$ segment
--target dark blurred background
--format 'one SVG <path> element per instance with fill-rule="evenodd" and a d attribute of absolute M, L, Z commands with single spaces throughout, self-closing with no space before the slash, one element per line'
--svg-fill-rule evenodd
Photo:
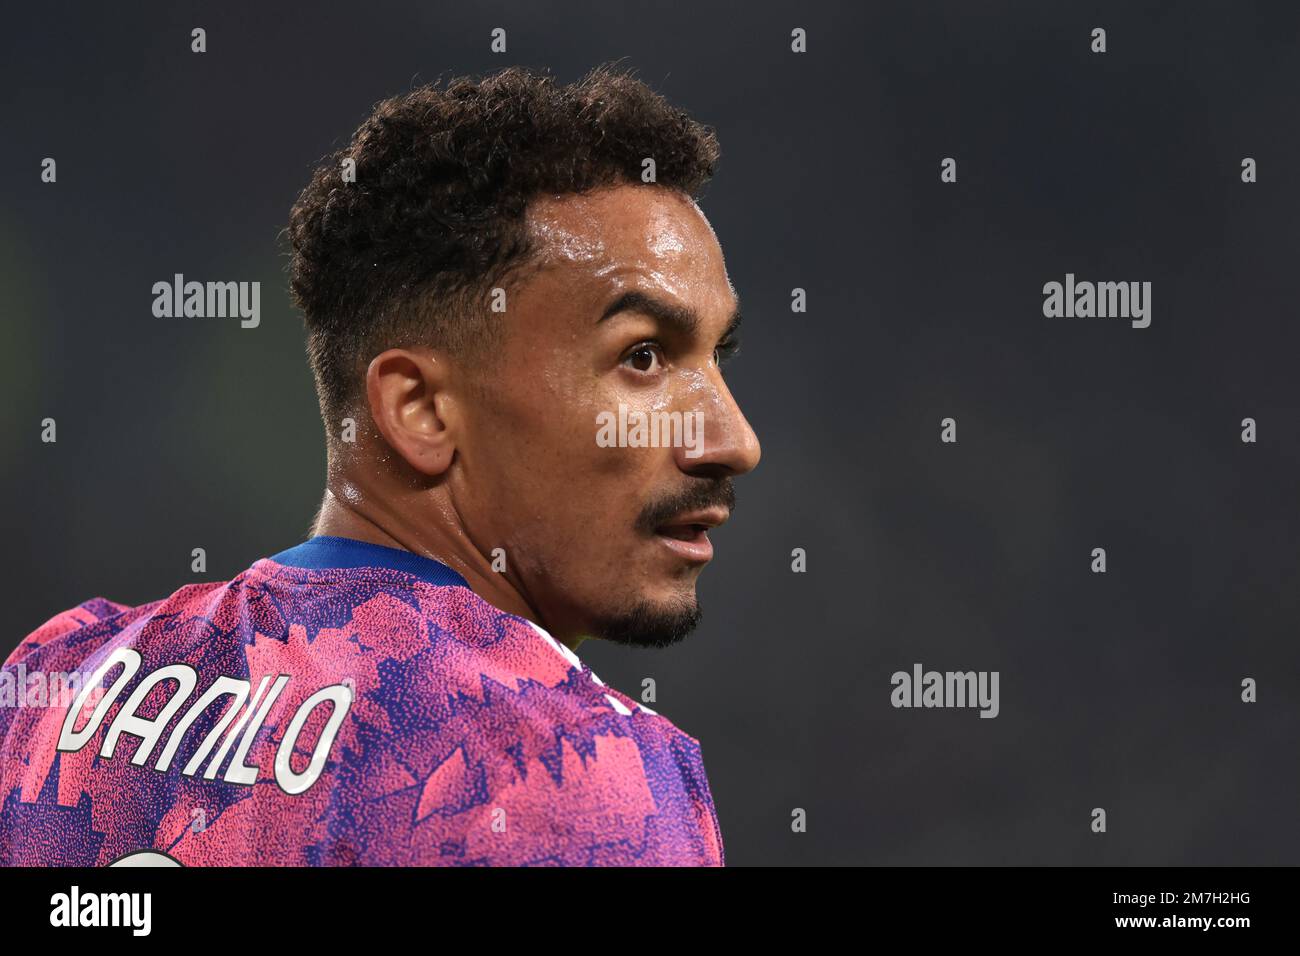
<path fill-rule="evenodd" d="M 1300 653 L 1296 260 L 1300 8 L 1291 3 L 703 3 L 219 4 L 10 5 L 1 35 L 0 438 L 6 540 L 4 653 L 51 615 L 94 595 L 141 604 L 191 581 L 190 549 L 206 548 L 212 580 L 303 539 L 323 489 L 323 443 L 298 317 L 288 303 L 282 226 L 316 159 L 344 142 L 375 101 L 427 81 L 523 63 L 569 81 L 615 57 L 719 133 L 724 159 L 701 204 L 718 232 L 746 312 L 746 341 L 728 379 L 764 445 L 762 466 L 737 484 L 739 507 L 700 583 L 706 622 L 684 645 L 658 653 L 587 643 L 582 654 L 605 681 L 637 696 L 644 676 L 657 680 L 656 709 L 701 740 L 730 864 L 1284 864 L 1300 860 Z M 890 675 L 917 662 L 937 670 L 999 670 L 1001 715 L 890 707 Z M 1070 272 L 1081 280 L 1152 281 L 1152 323 L 1042 316 L 1042 285 Z M 262 321 L 154 318 L 151 287 L 178 272 L 195 279 L 262 282 Z M 943 417 L 958 420 L 958 444 L 939 443 Z M 1240 702 L 1241 678 L 1258 680 L 1259 703 Z M 1108 573 L 1090 573 L 1092 548 L 1107 548 Z M 940 183 L 940 160 L 957 159 L 958 183 Z M 790 312 L 791 288 L 807 289 L 808 313 Z M 507 54 L 489 52 L 492 28 L 507 29 Z M 1092 807 L 1107 809 L 1108 833 L 1090 832 Z M 1090 53 L 1092 28 L 1106 28 L 1108 53 Z M 206 28 L 208 53 L 189 52 L 194 26 Z M 808 53 L 790 52 L 792 28 L 807 29 Z M 1259 442 L 1241 443 L 1242 418 L 1257 419 Z M 45 156 L 57 159 L 57 185 L 39 181 Z M 792 548 L 807 548 L 808 572 L 791 573 Z M 1259 182 L 1240 182 L 1245 156 L 1258 160 Z M 39 440 L 44 417 L 57 419 L 57 444 Z M 790 831 L 794 807 L 808 811 L 807 833 Z"/>

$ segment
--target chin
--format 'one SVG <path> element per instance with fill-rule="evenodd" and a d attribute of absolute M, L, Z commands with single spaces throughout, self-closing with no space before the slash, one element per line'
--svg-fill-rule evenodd
<path fill-rule="evenodd" d="M 608 609 L 596 616 L 590 628 L 592 635 L 619 644 L 642 647 L 666 647 L 680 642 L 696 628 L 702 619 L 702 613 L 692 585 L 688 590 L 660 599 L 640 597 L 621 607 Z"/>

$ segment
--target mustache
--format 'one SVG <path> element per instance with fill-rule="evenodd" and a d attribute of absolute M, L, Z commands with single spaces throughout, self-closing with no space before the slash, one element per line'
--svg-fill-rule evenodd
<path fill-rule="evenodd" d="M 688 487 L 647 506 L 638 519 L 637 526 L 640 531 L 650 533 L 681 513 L 720 506 L 734 512 L 736 498 L 732 478 L 715 479 L 702 479 Z"/>

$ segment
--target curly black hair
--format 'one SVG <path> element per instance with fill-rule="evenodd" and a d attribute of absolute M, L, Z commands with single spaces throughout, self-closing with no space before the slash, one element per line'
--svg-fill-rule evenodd
<path fill-rule="evenodd" d="M 695 196 L 712 175 L 720 153 L 715 133 L 676 108 L 638 79 L 606 63 L 571 85 L 517 66 L 480 78 L 450 79 L 443 90 L 431 84 L 380 102 L 344 148 L 323 159 L 292 209 L 288 231 L 292 249 L 290 288 L 308 330 L 308 353 L 326 421 L 335 421 L 360 393 L 365 367 L 384 348 L 423 343 L 461 354 L 484 354 L 500 324 L 486 321 L 490 291 L 517 278 L 534 253 L 524 226 L 528 202 L 537 195 L 578 193 L 621 182 L 640 183 L 644 158 L 653 157 L 657 183 Z M 344 181 L 343 168 L 347 159 L 355 162 L 355 182 Z"/>

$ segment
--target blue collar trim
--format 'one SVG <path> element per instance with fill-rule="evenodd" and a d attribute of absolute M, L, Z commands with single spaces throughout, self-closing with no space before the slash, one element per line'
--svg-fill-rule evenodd
<path fill-rule="evenodd" d="M 440 586 L 468 586 L 467 581 L 458 573 L 441 562 L 408 551 L 337 536 L 317 536 L 271 557 L 272 561 L 285 566 L 308 569 L 379 567 L 406 573 L 430 584 Z"/>

